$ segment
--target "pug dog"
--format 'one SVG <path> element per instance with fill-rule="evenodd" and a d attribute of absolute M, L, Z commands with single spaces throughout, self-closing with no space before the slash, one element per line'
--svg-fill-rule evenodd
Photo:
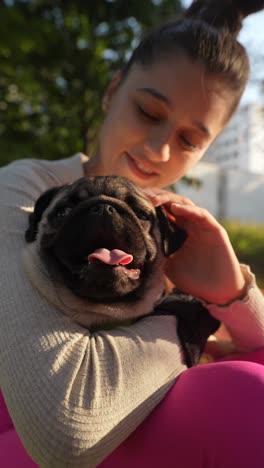
<path fill-rule="evenodd" d="M 153 313 L 177 315 L 177 310 L 187 301 L 175 300 L 175 308 L 167 307 L 164 301 L 165 281 L 163 269 L 166 258 L 180 248 L 187 236 L 185 232 L 169 219 L 162 207 L 155 208 L 140 188 L 127 179 L 119 176 L 90 176 L 78 180 L 73 183 L 50 189 L 40 196 L 29 218 L 29 225 L 25 234 L 27 245 L 23 253 L 23 262 L 32 283 L 47 300 L 61 310 L 79 324 L 93 330 L 132 322 L 140 317 Z M 211 323 L 204 333 L 207 339 L 213 327 Z M 197 305 L 191 309 L 203 311 L 202 316 L 206 309 Z M 190 334 L 187 330 L 187 342 Z M 199 340 L 199 354 L 201 344 Z"/>

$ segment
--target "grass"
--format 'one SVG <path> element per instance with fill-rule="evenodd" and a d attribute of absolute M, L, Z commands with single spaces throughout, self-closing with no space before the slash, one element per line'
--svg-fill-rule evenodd
<path fill-rule="evenodd" d="M 264 289 L 264 225 L 247 224 L 243 224 L 233 221 L 224 222 L 223 225 L 227 231 L 239 261 L 242 263 L 248 264 L 253 272 L 256 276 L 259 287 Z"/>

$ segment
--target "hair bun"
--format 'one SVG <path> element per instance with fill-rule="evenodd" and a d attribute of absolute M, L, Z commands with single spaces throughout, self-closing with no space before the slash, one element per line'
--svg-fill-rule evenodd
<path fill-rule="evenodd" d="M 247 16 L 263 9 L 264 7 L 264 0 L 194 0 L 190 7 L 186 10 L 185 15 L 187 18 L 198 19 L 207 23 L 211 26 L 217 28 L 223 28 L 235 36 L 237 35 L 241 28 L 243 19 Z"/>
<path fill-rule="evenodd" d="M 236 3 L 238 8 L 244 17 L 245 17 L 253 13 L 255 13 L 264 9 L 264 0 L 235 0 L 234 4 L 235 3 Z"/>

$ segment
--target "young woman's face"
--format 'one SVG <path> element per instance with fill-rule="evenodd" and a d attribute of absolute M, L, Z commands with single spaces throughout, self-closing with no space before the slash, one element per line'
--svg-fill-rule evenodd
<path fill-rule="evenodd" d="M 106 117 L 101 129 L 99 140 L 99 149 L 96 160 L 97 172 L 103 174 L 112 174 L 125 176 L 142 187 L 165 187 L 179 179 L 200 160 L 210 144 L 223 128 L 228 113 L 229 103 L 231 97 L 219 79 L 206 75 L 202 66 L 194 63 L 184 55 L 176 58 L 166 58 L 146 68 L 134 63 L 123 82 L 117 74 L 109 86 L 103 101 Z"/>

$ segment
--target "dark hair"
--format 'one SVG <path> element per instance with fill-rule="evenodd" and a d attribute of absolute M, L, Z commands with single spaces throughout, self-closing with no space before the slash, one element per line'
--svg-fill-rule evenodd
<path fill-rule="evenodd" d="M 245 49 L 237 40 L 237 36 L 242 26 L 243 19 L 248 15 L 264 8 L 264 0 L 195 0 L 185 12 L 182 18 L 164 24 L 151 32 L 141 41 L 122 71 L 122 78 L 125 78 L 132 65 L 138 63 L 144 66 L 150 65 L 159 59 L 171 53 L 184 52 L 193 60 L 202 63 L 207 73 L 220 75 L 233 94 L 233 100 L 229 115 L 230 116 L 238 104 L 249 77 L 249 60 Z"/>

